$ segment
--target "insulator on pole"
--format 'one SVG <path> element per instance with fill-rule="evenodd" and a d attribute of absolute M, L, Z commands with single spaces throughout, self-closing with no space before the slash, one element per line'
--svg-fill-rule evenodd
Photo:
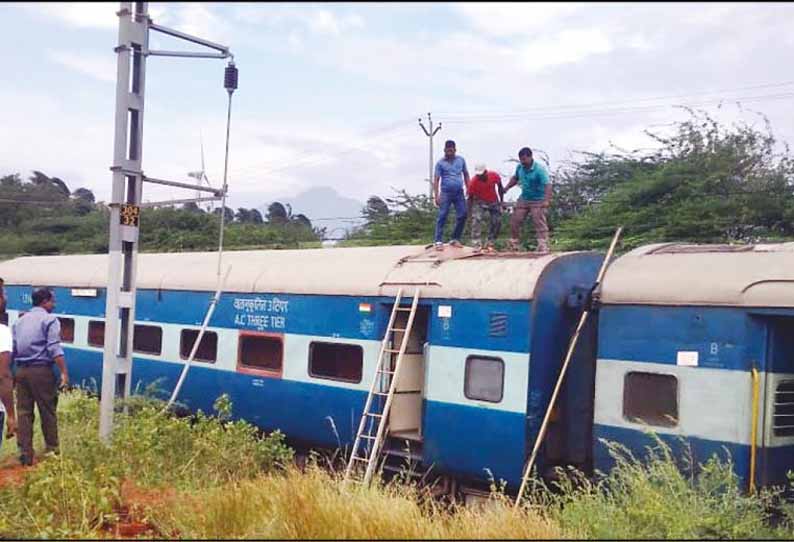
<path fill-rule="evenodd" d="M 224 87 L 230 94 L 236 90 L 238 86 L 238 70 L 233 62 L 230 62 L 225 69 L 224 78 Z"/>

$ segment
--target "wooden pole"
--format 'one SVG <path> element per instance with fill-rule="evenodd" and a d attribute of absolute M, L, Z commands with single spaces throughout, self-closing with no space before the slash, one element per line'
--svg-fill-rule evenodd
<path fill-rule="evenodd" d="M 522 482 L 514 506 L 517 509 L 520 503 L 537 456 L 538 451 L 544 439 L 551 413 L 555 405 L 564 378 L 569 364 L 576 347 L 580 334 L 586 323 L 590 313 L 589 309 L 585 309 L 582 314 L 578 325 L 572 338 L 558 378 L 530 457 L 525 467 L 522 478 Z M 600 286 L 612 255 L 622 231 L 622 226 L 619 227 L 614 236 L 606 256 L 602 264 L 593 289 L 594 291 Z"/>

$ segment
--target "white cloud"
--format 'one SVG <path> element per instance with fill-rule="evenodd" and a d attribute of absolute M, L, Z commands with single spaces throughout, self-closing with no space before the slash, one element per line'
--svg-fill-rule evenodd
<path fill-rule="evenodd" d="M 335 15 L 329 11 L 321 9 L 312 13 L 308 20 L 310 29 L 318 33 L 326 33 L 336 35 L 340 34 L 340 25 Z"/>
<path fill-rule="evenodd" d="M 470 24 L 480 31 L 494 36 L 517 35 L 523 35 L 529 37 L 554 25 L 586 5 L 581 3 L 534 2 L 530 3 L 462 3 L 455 6 L 467 18 Z"/>
<path fill-rule="evenodd" d="M 232 16 L 238 23 L 249 25 L 267 26 L 285 34 L 289 34 L 299 29 L 318 35 L 333 36 L 339 36 L 347 30 L 363 28 L 365 24 L 364 17 L 357 13 L 339 15 L 335 12 L 324 8 L 310 7 L 302 5 L 287 5 L 274 3 L 266 6 L 260 5 L 236 5 L 232 12 Z"/>
<path fill-rule="evenodd" d="M 597 29 L 588 29 L 586 30 L 565 30 L 550 39 L 538 39 L 525 46 L 521 52 L 522 65 L 530 71 L 537 71 L 550 66 L 568 63 L 577 62 L 591 55 L 611 52 L 612 48 L 609 38 L 601 31 Z"/>
<path fill-rule="evenodd" d="M 198 3 L 165 4 L 169 10 L 162 12 L 174 29 L 212 41 L 226 42 L 233 34 L 232 26 L 212 9 L 212 4 Z"/>
<path fill-rule="evenodd" d="M 96 53 L 80 53 L 72 51 L 60 50 L 49 50 L 47 53 L 50 59 L 68 68 L 101 81 L 115 83 L 117 72 L 116 65 L 116 55 L 112 54 L 108 55 L 100 55 Z"/>
<path fill-rule="evenodd" d="M 118 28 L 118 18 L 119 2 L 31 2 L 18 4 L 29 11 L 48 18 L 54 19 L 70 27 L 89 29 L 114 30 Z M 161 23 L 166 22 L 161 18 L 166 17 L 165 7 L 150 4 L 148 9 L 150 17 Z"/>
<path fill-rule="evenodd" d="M 25 3 L 21 5 L 27 9 L 45 16 L 56 19 L 70 26 L 81 28 L 113 29 L 118 27 L 118 18 L 115 13 L 119 8 L 119 2 L 94 2 L 48 3 Z"/>

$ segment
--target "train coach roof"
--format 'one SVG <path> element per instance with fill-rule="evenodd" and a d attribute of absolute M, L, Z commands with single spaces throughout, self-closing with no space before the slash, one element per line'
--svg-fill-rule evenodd
<path fill-rule="evenodd" d="M 421 284 L 423 297 L 498 299 L 529 299 L 533 297 L 536 283 L 545 266 L 566 254 L 551 254 L 538 257 L 528 253 L 522 257 L 471 256 L 471 248 L 455 251 L 448 249 L 438 255 L 420 246 L 371 247 L 283 250 L 230 251 L 224 253 L 223 269 L 232 266 L 224 291 L 367 296 L 394 295 L 400 285 Z M 100 288 L 107 286 L 107 255 L 62 255 L 52 256 L 22 257 L 0 263 L 0 275 L 8 284 Z M 214 291 L 216 287 L 217 253 L 198 252 L 194 253 L 140 253 L 138 263 L 137 288 L 148 289 Z M 446 260 L 438 265 L 438 257 Z M 470 257 L 455 258 L 453 254 Z"/>
<path fill-rule="evenodd" d="M 603 281 L 601 300 L 605 304 L 696 305 L 719 305 L 765 307 L 794 307 L 794 242 L 780 244 L 736 245 L 691 245 L 672 243 L 648 245 L 634 250 L 616 259 L 608 269 Z"/>

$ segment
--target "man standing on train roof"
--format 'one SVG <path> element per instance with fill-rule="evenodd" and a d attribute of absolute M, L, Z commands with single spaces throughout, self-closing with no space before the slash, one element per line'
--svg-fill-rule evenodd
<path fill-rule="evenodd" d="M 476 165 L 475 173 L 468 185 L 468 192 L 471 204 L 470 211 L 472 216 L 471 235 L 475 252 L 480 252 L 482 248 L 482 222 L 488 220 L 489 225 L 487 243 L 485 251 L 489 253 L 494 252 L 494 243 L 499 234 L 501 226 L 501 204 L 503 199 L 504 189 L 501 181 L 501 177 L 497 172 L 487 170 L 485 165 Z"/>
<path fill-rule="evenodd" d="M 510 222 L 511 232 L 510 246 L 513 251 L 518 251 L 520 235 L 523 224 L 528 214 L 531 215 L 533 224 L 537 238 L 537 253 L 545 253 L 549 251 L 549 237 L 546 213 L 551 201 L 552 188 L 547 171 L 542 165 L 533 159 L 531 148 L 524 147 L 519 150 L 520 164 L 516 167 L 516 171 L 505 188 L 505 192 L 509 191 L 513 186 L 520 183 L 521 194 L 517 202 Z"/>
<path fill-rule="evenodd" d="M 13 324 L 13 361 L 16 366 L 15 382 L 17 394 L 18 436 L 18 444 L 20 452 L 20 462 L 24 465 L 32 465 L 34 453 L 33 444 L 34 403 L 38 408 L 47 452 L 59 453 L 57 414 L 58 386 L 53 366 L 57 365 L 60 371 L 60 388 L 66 388 L 69 382 L 68 373 L 60 340 L 60 321 L 52 313 L 55 307 L 55 298 L 53 293 L 44 287 L 32 293 L 32 309 Z"/>
<path fill-rule="evenodd" d="M 448 139 L 445 143 L 444 152 L 444 158 L 438 161 L 435 167 L 434 181 L 433 188 L 435 205 L 439 207 L 439 213 L 437 219 L 434 238 L 436 250 L 443 250 L 442 236 L 450 206 L 455 206 L 456 221 L 449 245 L 458 248 L 463 247 L 460 241 L 466 222 L 466 198 L 465 191 L 470 179 L 465 160 L 460 156 L 456 156 L 456 146 L 454 141 Z"/>
<path fill-rule="evenodd" d="M 10 438 L 14 436 L 16 432 L 16 417 L 13 399 L 13 378 L 11 370 L 11 358 L 13 350 L 12 332 L 5 324 L 0 324 L 0 447 L 2 446 L 3 434 L 3 425 L 7 428 L 6 436 Z"/>

